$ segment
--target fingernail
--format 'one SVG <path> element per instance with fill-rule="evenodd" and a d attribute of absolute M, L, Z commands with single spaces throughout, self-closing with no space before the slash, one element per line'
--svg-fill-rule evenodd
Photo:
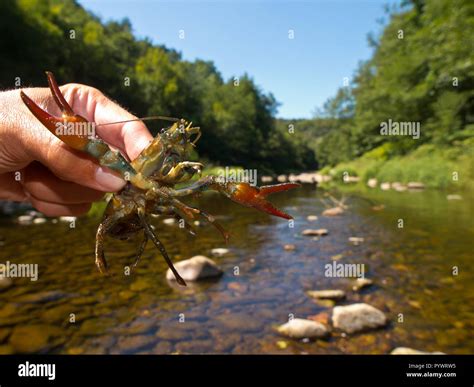
<path fill-rule="evenodd" d="M 96 181 L 103 187 L 105 191 L 109 192 L 113 192 L 117 191 L 121 189 L 125 186 L 126 182 L 121 178 L 117 176 L 111 172 L 107 170 L 100 166 L 96 171 Z"/>

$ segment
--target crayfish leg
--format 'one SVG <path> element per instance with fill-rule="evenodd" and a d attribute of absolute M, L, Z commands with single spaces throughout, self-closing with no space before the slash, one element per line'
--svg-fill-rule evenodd
<path fill-rule="evenodd" d="M 177 283 L 183 286 L 187 286 L 185 281 L 179 274 L 173 264 L 162 242 L 158 239 L 153 230 L 149 224 L 147 220 L 143 209 L 139 209 L 138 214 L 140 218 L 144 231 L 151 240 L 160 251 L 166 262 L 168 266 L 174 275 Z"/>

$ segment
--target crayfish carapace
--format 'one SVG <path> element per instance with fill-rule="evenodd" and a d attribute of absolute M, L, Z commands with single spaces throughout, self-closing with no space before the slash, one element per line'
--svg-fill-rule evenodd
<path fill-rule="evenodd" d="M 177 198 L 193 195 L 206 190 L 218 191 L 237 203 L 286 219 L 291 219 L 291 216 L 279 210 L 264 198 L 269 194 L 296 188 L 298 184 L 289 183 L 260 187 L 254 187 L 244 182 L 226 182 L 215 176 L 207 176 L 194 182 L 186 188 L 175 188 L 176 184 L 189 181 L 196 173 L 201 173 L 202 163 L 186 161 L 187 155 L 201 135 L 200 129 L 182 119 L 177 120 L 168 128 L 161 131 L 136 159 L 130 162 L 119 152 L 111 150 L 105 142 L 98 138 L 91 138 L 84 135 L 65 134 L 57 129 L 67 124 L 92 124 L 87 120 L 74 112 L 62 94 L 52 73 L 47 72 L 49 87 L 56 103 L 62 111 L 62 117 L 56 117 L 46 112 L 21 91 L 21 98 L 34 116 L 53 134 L 72 148 L 86 153 L 98 160 L 99 164 L 117 172 L 129 183 L 119 192 L 114 194 L 109 202 L 96 234 L 95 262 L 100 272 L 106 275 L 107 265 L 104 254 L 103 242 L 106 235 L 121 239 L 127 239 L 132 235 L 143 230 L 143 240 L 139 248 L 133 267 L 137 265 L 149 238 L 160 251 L 180 285 L 186 285 L 174 267 L 164 247 L 149 224 L 148 215 L 167 215 L 183 220 L 187 230 L 193 234 L 190 222 L 199 214 L 218 229 L 227 241 L 229 235 L 215 220 L 212 216 L 199 209 L 188 206 Z"/>

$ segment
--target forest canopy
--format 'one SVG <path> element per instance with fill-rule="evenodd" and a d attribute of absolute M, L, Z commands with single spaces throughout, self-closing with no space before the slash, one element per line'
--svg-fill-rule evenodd
<path fill-rule="evenodd" d="M 389 12 L 389 20 L 378 37 L 368 39 L 374 50 L 373 57 L 359 65 L 349 86 L 342 88 L 330 99 L 312 120 L 288 120 L 276 119 L 278 103 L 272 93 L 264 93 L 247 73 L 225 80 L 212 62 L 203 60 L 187 61 L 176 50 L 134 37 L 130 20 L 103 22 L 73 0 L 7 0 L 0 3 L 0 31 L 4 38 L 0 42 L 0 89 L 45 85 L 44 70 L 52 70 L 61 83 L 78 82 L 95 86 L 138 116 L 163 115 L 186 118 L 202 128 L 204 134 L 198 145 L 199 155 L 221 165 L 239 165 L 275 173 L 308 170 L 349 161 L 375 149 L 385 157 L 405 154 L 426 143 L 449 146 L 474 136 L 474 4 L 468 0 L 404 1 L 401 7 Z M 419 139 L 381 136 L 379 130 L 380 124 L 388 119 L 422 123 L 422 134 Z M 153 132 L 160 128 L 150 124 Z"/>

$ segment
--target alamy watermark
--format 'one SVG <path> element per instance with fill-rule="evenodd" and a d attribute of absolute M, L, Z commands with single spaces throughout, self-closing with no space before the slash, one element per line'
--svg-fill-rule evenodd
<path fill-rule="evenodd" d="M 365 278 L 365 264 L 351 264 L 339 263 L 335 261 L 331 261 L 333 262 L 324 265 L 325 271 L 324 276 L 330 278 Z"/>
<path fill-rule="evenodd" d="M 420 122 L 402 122 L 392 121 L 392 118 L 387 121 L 381 122 L 380 127 L 380 134 L 384 136 L 410 136 L 414 139 L 419 139 L 420 137 L 421 126 Z"/>
<path fill-rule="evenodd" d="M 30 281 L 38 281 L 38 264 L 21 264 L 11 263 L 9 260 L 4 263 L 0 263 L 0 278 L 30 278 Z"/>
<path fill-rule="evenodd" d="M 218 180 L 221 182 L 246 182 L 253 186 L 257 185 L 257 169 L 235 169 L 226 167 L 223 169 L 218 169 L 217 173 Z"/>
<path fill-rule="evenodd" d="M 58 136 L 75 136 L 86 137 L 92 139 L 96 138 L 96 126 L 94 122 L 69 122 L 65 121 L 56 123 L 55 134 Z"/>

